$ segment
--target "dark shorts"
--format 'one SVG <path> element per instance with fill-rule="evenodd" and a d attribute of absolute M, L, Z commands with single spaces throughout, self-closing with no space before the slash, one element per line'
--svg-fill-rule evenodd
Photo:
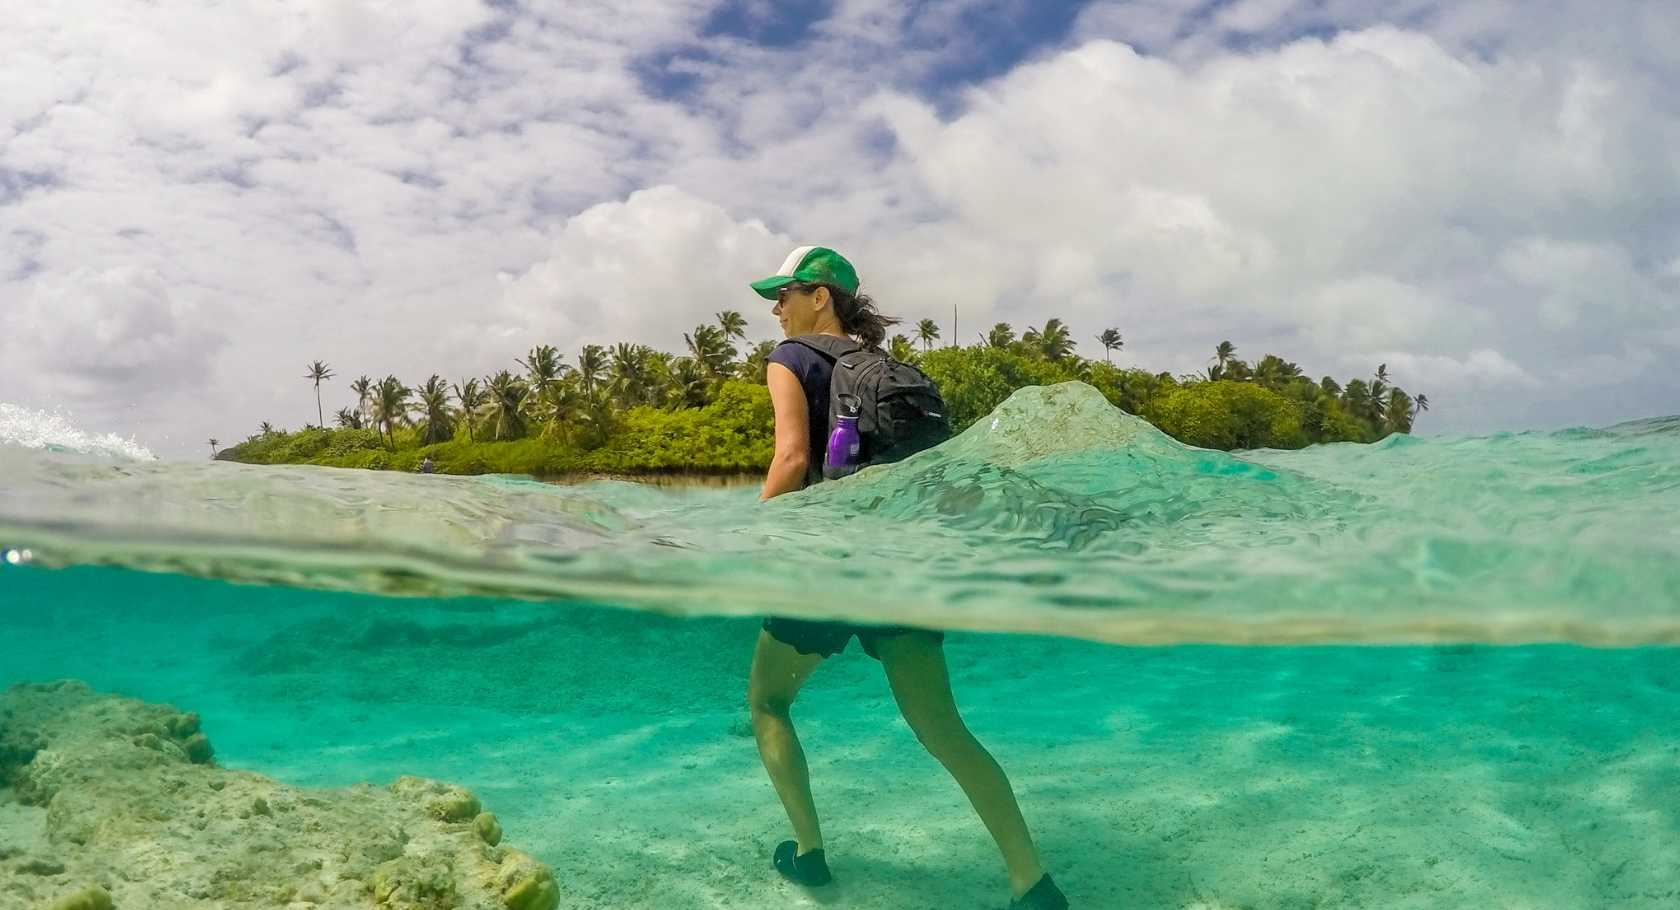
<path fill-rule="evenodd" d="M 762 626 L 775 640 L 794 647 L 801 654 L 818 654 L 825 658 L 843 651 L 855 633 L 866 655 L 878 660 L 877 643 L 883 638 L 899 635 L 914 634 L 929 636 L 936 642 L 944 641 L 944 632 L 901 626 L 878 626 L 772 617 L 764 620 Z"/>

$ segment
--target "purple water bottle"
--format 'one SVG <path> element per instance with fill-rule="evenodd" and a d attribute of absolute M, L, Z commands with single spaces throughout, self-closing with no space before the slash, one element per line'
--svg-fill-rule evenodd
<path fill-rule="evenodd" d="M 823 469 L 823 477 L 828 480 L 844 477 L 858 470 L 861 450 L 861 437 L 858 427 L 860 412 L 860 400 L 854 395 L 841 395 L 839 403 L 840 410 L 828 441 Z"/>

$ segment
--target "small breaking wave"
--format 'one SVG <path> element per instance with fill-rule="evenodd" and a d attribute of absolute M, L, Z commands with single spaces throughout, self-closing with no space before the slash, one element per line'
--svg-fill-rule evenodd
<path fill-rule="evenodd" d="M 77 428 L 64 412 L 47 412 L 0 402 L 0 445 L 59 452 L 147 461 L 156 460 L 156 456 L 147 448 L 133 439 L 110 433 L 95 435 Z"/>

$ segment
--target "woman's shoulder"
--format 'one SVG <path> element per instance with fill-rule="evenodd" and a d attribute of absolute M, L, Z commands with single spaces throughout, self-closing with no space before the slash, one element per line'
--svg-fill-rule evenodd
<path fill-rule="evenodd" d="M 804 365 L 814 362 L 823 362 L 824 358 L 810 347 L 793 339 L 787 339 L 774 348 L 769 357 L 770 362 L 781 363 L 786 366 Z"/>

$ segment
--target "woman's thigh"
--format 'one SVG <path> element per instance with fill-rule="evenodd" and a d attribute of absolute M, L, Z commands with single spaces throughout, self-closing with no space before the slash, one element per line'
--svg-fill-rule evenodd
<path fill-rule="evenodd" d="M 791 705 L 801 686 L 823 659 L 822 654 L 802 654 L 791 645 L 777 640 L 766 631 L 761 630 L 755 650 L 749 681 L 749 706 L 755 710 L 767 710 L 784 713 Z"/>
<path fill-rule="evenodd" d="M 968 735 L 952 693 L 941 635 L 912 633 L 881 637 L 875 645 L 896 701 L 907 723 L 922 742 L 931 748 L 950 745 Z"/>

